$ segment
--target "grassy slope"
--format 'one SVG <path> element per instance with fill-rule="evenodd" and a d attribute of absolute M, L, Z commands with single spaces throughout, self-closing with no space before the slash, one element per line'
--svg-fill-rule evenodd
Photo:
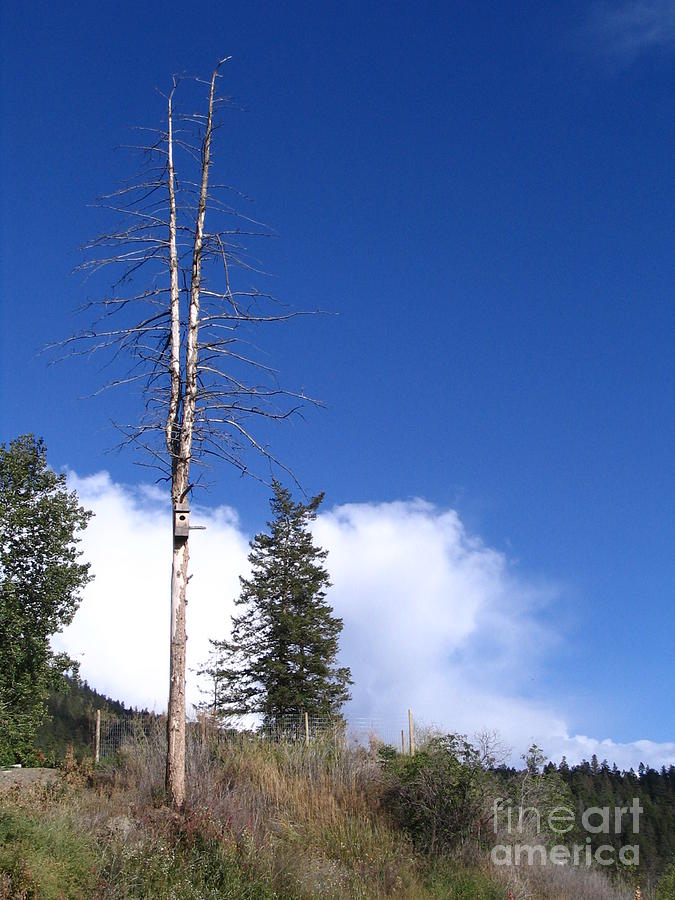
<path fill-rule="evenodd" d="M 243 898 L 363 898 L 396 897 L 414 900 L 506 900 L 511 888 L 517 900 L 527 897 L 542 900 L 615 900 L 632 896 L 593 873 L 549 867 L 538 872 L 520 873 L 490 870 L 477 853 L 471 866 L 466 860 L 432 860 L 414 850 L 408 838 L 392 825 L 382 810 L 383 776 L 375 755 L 360 749 L 346 751 L 328 743 L 305 747 L 257 741 L 217 746 L 194 739 L 188 755 L 188 806 L 181 816 L 163 806 L 164 737 L 159 730 L 154 739 L 130 747 L 111 766 L 87 773 L 70 758 L 61 786 L 47 788 L 41 786 L 0 796 L 0 900 L 38 898 Z"/>
<path fill-rule="evenodd" d="M 457 898 L 494 900 L 505 895 L 485 874 L 438 863 L 431 866 L 377 811 L 377 773 L 372 757 L 362 752 L 343 754 L 326 749 L 305 753 L 300 748 L 267 746 L 255 743 L 214 753 L 193 747 L 189 773 L 191 802 L 182 817 L 171 813 L 162 806 L 161 773 L 161 745 L 128 754 L 113 768 L 87 777 L 73 766 L 64 784 L 57 788 L 38 787 L 0 798 L 0 897 L 210 898 L 325 898 L 362 897 Z"/>

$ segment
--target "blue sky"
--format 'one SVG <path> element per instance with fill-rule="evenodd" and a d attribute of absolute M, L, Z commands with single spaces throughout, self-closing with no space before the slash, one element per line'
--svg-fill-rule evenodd
<path fill-rule="evenodd" d="M 201 17 L 181 3 L 4 5 L 2 13 L 2 403 L 2 440 L 29 430 L 45 436 L 52 464 L 88 476 L 105 469 L 116 485 L 137 485 L 148 477 L 129 454 L 106 454 L 117 438 L 108 423 L 134 400 L 125 394 L 82 400 L 101 380 L 96 364 L 49 367 L 38 349 L 76 326 L 70 311 L 87 299 L 87 286 L 68 272 L 81 260 L 77 248 L 103 224 L 87 204 L 132 169 L 116 145 L 129 141 L 129 125 L 159 123 L 172 71 L 207 74 L 218 57 L 231 53 L 223 84 L 245 110 L 229 114 L 216 157 L 217 172 L 255 199 L 250 210 L 277 229 L 280 237 L 258 248 L 276 294 L 299 308 L 320 307 L 337 315 L 302 320 L 278 333 L 269 347 L 285 381 L 322 398 L 328 407 L 277 431 L 274 445 L 309 491 L 326 490 L 326 508 L 423 500 L 439 510 L 456 510 L 466 530 L 502 556 L 520 580 L 544 587 L 548 600 L 537 615 L 556 640 L 518 690 L 527 701 L 555 703 L 573 730 L 621 740 L 673 741 L 673 494 L 673 263 L 675 3 L 408 4 L 397 3 L 204 4 Z M 236 508 L 243 534 L 259 529 L 267 515 L 266 489 L 222 469 L 203 504 Z M 520 663 L 527 670 L 537 648 L 524 641 Z"/>

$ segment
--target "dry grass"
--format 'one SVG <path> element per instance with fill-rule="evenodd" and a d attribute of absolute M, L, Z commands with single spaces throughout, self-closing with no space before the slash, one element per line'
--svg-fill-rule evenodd
<path fill-rule="evenodd" d="M 498 877 L 502 880 L 506 889 L 511 889 L 516 900 L 592 900 L 634 900 L 634 890 L 625 885 L 611 881 L 605 874 L 596 870 L 569 866 L 558 866 L 549 864 L 545 866 L 528 866 L 520 868 L 512 868 L 507 872 L 503 870 Z M 649 900 L 649 896 L 645 891 L 643 900 Z"/>
<path fill-rule="evenodd" d="M 184 821 L 234 845 L 261 877 L 297 897 L 396 896 L 424 896 L 419 880 L 419 864 L 407 839 L 391 828 L 379 808 L 383 782 L 375 754 L 362 748 L 348 748 L 333 740 L 316 741 L 306 748 L 302 743 L 276 743 L 249 737 L 220 743 L 211 735 L 204 740 L 197 731 L 190 734 L 187 760 L 188 799 Z M 116 789 L 136 796 L 134 810 L 157 821 L 157 811 L 148 813 L 163 799 L 165 738 L 159 730 L 149 740 L 124 747 L 113 775 Z"/>
<path fill-rule="evenodd" d="M 474 864 L 430 859 L 415 852 L 408 838 L 390 824 L 380 802 L 387 787 L 374 749 L 348 748 L 334 741 L 316 742 L 309 746 L 244 738 L 220 743 L 210 734 L 203 741 L 198 729 L 188 733 L 188 804 L 180 816 L 164 807 L 165 734 L 161 726 L 147 739 L 126 745 L 115 761 L 93 773 L 69 763 L 60 785 L 10 794 L 0 802 L 0 822 L 8 839 L 4 858 L 0 834 L 0 897 L 90 897 L 95 898 L 174 897 L 180 900 L 195 898 L 335 898 L 394 898 L 460 900 L 506 900 L 511 889 L 517 900 L 630 900 L 631 895 L 591 872 L 554 867 L 496 870 L 474 856 Z"/>

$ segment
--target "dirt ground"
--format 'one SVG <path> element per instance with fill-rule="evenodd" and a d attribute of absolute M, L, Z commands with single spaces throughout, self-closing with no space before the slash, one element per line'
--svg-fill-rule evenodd
<path fill-rule="evenodd" d="M 16 786 L 23 787 L 28 787 L 39 784 L 45 785 L 57 782 L 60 778 L 61 774 L 58 770 L 47 768 L 11 768 L 7 769 L 0 769 L 0 795 L 4 792 Z"/>

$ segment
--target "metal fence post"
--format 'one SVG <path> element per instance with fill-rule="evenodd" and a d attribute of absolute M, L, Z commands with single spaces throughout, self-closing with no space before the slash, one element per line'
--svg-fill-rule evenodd
<path fill-rule="evenodd" d="M 95 764 L 98 764 L 100 759 L 100 737 L 101 715 L 101 710 L 97 708 L 96 713 L 95 738 L 94 757 L 95 755 Z"/>

